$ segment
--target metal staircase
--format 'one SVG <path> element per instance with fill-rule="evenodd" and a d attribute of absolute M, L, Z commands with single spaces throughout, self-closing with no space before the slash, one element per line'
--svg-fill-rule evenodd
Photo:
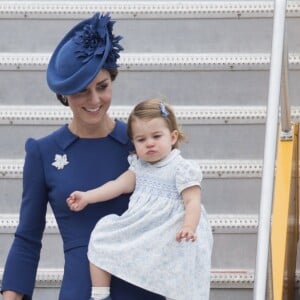
<path fill-rule="evenodd" d="M 136 102 L 149 97 L 164 97 L 172 105 L 189 140 L 182 148 L 183 154 L 199 163 L 204 173 L 203 192 L 203 202 L 209 214 L 214 234 L 214 244 L 211 283 L 211 300 L 247 300 L 253 297 L 254 276 L 264 143 L 272 35 L 273 1 L 114 1 L 19 1 L 0 1 L 0 84 L 0 267 L 0 280 L 6 256 L 17 225 L 22 188 L 22 171 L 25 140 L 29 137 L 41 137 L 71 119 L 69 110 L 59 105 L 46 83 L 45 72 L 50 53 L 67 29 L 80 19 L 88 17 L 96 11 L 111 12 L 113 19 L 118 20 L 115 27 L 116 31 L 125 37 L 123 43 L 125 50 L 120 59 L 120 73 L 114 85 L 114 96 L 111 115 L 126 120 L 129 111 Z M 49 209 L 40 264 L 38 272 L 34 299 L 52 300 L 57 298 L 63 267 L 62 245 L 56 224 Z M 300 93 L 300 1 L 294 0 L 287 3 L 287 36 L 289 40 L 290 88 L 290 100 L 292 107 L 292 120 L 300 121 L 300 104 L 297 98 Z M 300 277 L 297 272 L 296 288 Z"/>

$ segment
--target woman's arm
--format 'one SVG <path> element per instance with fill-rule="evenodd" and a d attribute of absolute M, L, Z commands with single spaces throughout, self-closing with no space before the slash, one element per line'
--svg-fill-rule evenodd
<path fill-rule="evenodd" d="M 181 228 L 178 232 L 175 239 L 179 242 L 184 239 L 187 241 L 191 240 L 194 241 L 197 239 L 195 232 L 197 227 L 199 223 L 201 212 L 201 190 L 199 186 L 192 186 L 182 191 L 182 195 L 185 207 L 185 212 L 183 224 Z"/>
<path fill-rule="evenodd" d="M 123 194 L 130 193 L 134 190 L 135 184 L 135 174 L 132 170 L 128 170 L 119 176 L 117 179 L 110 181 L 99 187 L 85 192 L 79 191 L 73 191 L 67 200 L 67 203 L 70 209 L 74 211 L 79 211 L 86 207 L 89 204 L 105 201 L 115 198 Z"/>
<path fill-rule="evenodd" d="M 41 242 L 45 225 L 45 220 L 48 198 L 46 183 L 45 184 L 44 169 L 41 154 L 37 142 L 30 138 L 26 143 L 26 154 L 23 175 L 23 191 L 19 222 L 12 245 L 7 257 L 3 275 L 1 291 L 7 293 L 11 297 L 22 293 L 26 299 L 31 299 L 35 283 L 36 273 L 40 256 Z M 15 299 L 9 298 L 6 294 L 4 299 Z M 19 292 L 15 294 L 11 290 Z"/>

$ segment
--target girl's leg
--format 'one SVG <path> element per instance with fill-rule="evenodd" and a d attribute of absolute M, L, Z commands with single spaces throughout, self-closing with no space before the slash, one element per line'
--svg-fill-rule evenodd
<path fill-rule="evenodd" d="M 108 298 L 110 294 L 110 288 L 111 274 L 101 269 L 90 263 L 90 271 L 92 283 L 92 299 L 94 300 L 111 299 L 109 298 Z"/>
<path fill-rule="evenodd" d="M 103 287 L 108 287 L 110 286 L 111 276 L 109 273 L 101 269 L 94 265 L 95 264 L 90 263 L 90 271 L 92 283 L 92 286 Z"/>

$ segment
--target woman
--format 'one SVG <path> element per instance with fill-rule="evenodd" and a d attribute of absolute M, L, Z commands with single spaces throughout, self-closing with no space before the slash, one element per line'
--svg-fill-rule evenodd
<path fill-rule="evenodd" d="M 79 188 L 83 190 L 91 189 L 116 177 L 128 168 L 127 156 L 133 147 L 126 134 L 126 125 L 118 120 L 113 120 L 107 112 L 111 104 L 112 94 L 112 83 L 117 74 L 117 59 L 122 48 L 119 44 L 121 37 L 112 35 L 113 23 L 108 15 L 101 15 L 97 13 L 91 18 L 80 22 L 63 38 L 53 53 L 47 71 L 47 79 L 50 89 L 54 91 L 60 101 L 71 109 L 73 117 L 69 123 L 47 136 L 38 140 L 30 139 L 26 142 L 26 155 L 23 176 L 23 195 L 20 213 L 20 221 L 6 262 L 1 289 L 4 300 L 31 299 L 33 291 L 40 253 L 42 236 L 44 230 L 47 205 L 49 203 L 54 213 L 63 242 L 65 262 L 63 279 L 59 297 L 60 300 L 86 300 L 90 298 L 91 283 L 87 255 L 87 248 L 91 231 L 99 218 L 112 213 L 121 214 L 128 208 L 128 195 L 118 197 L 111 201 L 97 204 L 78 214 L 70 211 L 65 200 L 72 191 Z M 165 298 L 146 291 L 114 277 L 111 284 L 112 300 L 160 300 Z"/>

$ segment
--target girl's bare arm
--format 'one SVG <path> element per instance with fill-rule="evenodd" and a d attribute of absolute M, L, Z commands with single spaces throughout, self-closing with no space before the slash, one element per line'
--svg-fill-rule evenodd
<path fill-rule="evenodd" d="M 115 198 L 122 194 L 130 193 L 134 190 L 135 186 L 135 173 L 129 170 L 120 175 L 117 179 L 108 182 L 101 186 L 91 190 L 85 192 L 79 191 L 75 191 L 71 194 L 67 200 L 67 204 L 68 204 L 71 210 L 76 211 L 82 210 L 86 206 L 93 203 L 105 201 Z"/>
<path fill-rule="evenodd" d="M 193 186 L 183 190 L 182 195 L 185 207 L 185 212 L 183 224 L 176 236 L 176 240 L 180 242 L 184 239 L 187 241 L 191 240 L 194 241 L 197 239 L 195 232 L 197 227 L 199 223 L 201 212 L 201 190 L 199 186 Z"/>

